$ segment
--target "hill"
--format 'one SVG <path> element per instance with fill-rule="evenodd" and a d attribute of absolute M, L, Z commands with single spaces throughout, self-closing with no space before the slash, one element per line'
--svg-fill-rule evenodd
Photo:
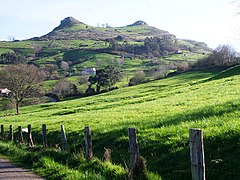
<path fill-rule="evenodd" d="M 182 68 L 184 72 L 184 65 L 194 62 L 207 56 L 211 51 L 204 43 L 191 40 L 178 39 L 168 32 L 150 26 L 142 20 L 124 27 L 92 27 L 71 17 L 69 17 L 61 21 L 60 25 L 44 36 L 22 41 L 8 42 L 0 42 L 0 53 L 5 55 L 15 53 L 21 58 L 23 56 L 27 63 L 35 65 L 44 69 L 49 73 L 48 80 L 43 83 L 47 93 L 59 79 L 66 78 L 77 84 L 79 88 L 83 88 L 89 84 L 78 84 L 81 73 L 85 68 L 95 67 L 100 70 L 110 64 L 121 68 L 124 73 L 122 81 L 117 84 L 118 87 L 125 87 L 137 71 L 143 71 L 150 82 L 132 87 L 122 88 L 102 94 L 55 103 L 49 103 L 23 107 L 20 116 L 14 116 L 14 111 L 10 110 L 8 112 L 0 111 L 0 123 L 5 125 L 5 128 L 12 124 L 16 133 L 18 124 L 25 128 L 30 123 L 33 128 L 33 137 L 37 147 L 29 148 L 9 143 L 0 142 L 0 153 L 17 158 L 21 162 L 30 164 L 41 174 L 53 179 L 123 179 L 128 171 L 129 159 L 127 128 L 132 127 L 136 128 L 141 155 L 146 159 L 148 169 L 152 177 L 159 179 L 159 174 L 164 179 L 191 179 L 188 132 L 190 128 L 203 128 L 207 179 L 236 179 L 240 176 L 239 171 L 239 137 L 240 133 L 239 114 L 240 103 L 239 99 L 240 79 L 238 66 L 225 70 L 191 71 L 180 74 L 176 73 L 168 78 L 157 80 L 172 72 L 177 72 Z M 84 139 L 83 128 L 90 125 L 93 135 L 93 145 L 94 155 L 97 159 L 91 162 L 84 161 L 83 153 Z M 69 147 L 69 152 L 60 152 L 61 141 L 60 128 L 61 124 L 65 125 Z M 41 129 L 42 124 L 46 124 L 48 132 L 48 142 L 51 149 L 45 149 L 41 147 L 42 142 Z M 101 162 L 105 148 L 110 148 L 112 152 L 112 164 Z M 12 63 L 1 60 L 1 67 Z M 9 130 L 5 130 L 7 135 Z"/>
<path fill-rule="evenodd" d="M 209 81 L 204 81 L 210 78 L 218 76 L 219 71 L 195 71 L 181 74 L 173 77 L 136 86 L 117 90 L 95 96 L 68 101 L 57 103 L 53 103 L 24 107 L 20 116 L 7 116 L 1 117 L 0 121 L 7 127 L 11 124 L 16 128 L 20 123 L 24 128 L 28 124 L 32 124 L 35 142 L 41 144 L 41 124 L 47 124 L 48 134 L 48 143 L 53 144 L 60 142 L 61 137 L 60 130 L 60 125 L 64 123 L 70 148 L 73 152 L 84 144 L 84 137 L 83 130 L 84 126 L 90 126 L 93 134 L 93 142 L 94 156 L 101 158 L 105 147 L 112 149 L 112 160 L 114 164 L 121 164 L 128 163 L 129 156 L 128 149 L 127 128 L 132 127 L 137 128 L 137 133 L 140 150 L 141 155 L 146 159 L 148 169 L 152 172 L 160 174 L 163 179 L 191 179 L 188 132 L 189 134 L 189 128 L 199 128 L 203 129 L 206 164 L 206 177 L 209 179 L 237 179 L 239 176 L 239 141 L 240 130 L 239 117 L 239 110 L 240 104 L 239 97 L 240 81 L 239 74 L 226 75 Z M 51 164 L 43 166 L 46 168 L 53 169 L 54 163 L 58 163 L 65 167 L 77 172 L 71 172 L 72 175 L 78 172 L 89 173 L 89 175 L 98 173 L 98 177 L 103 176 L 105 171 L 101 171 L 91 164 L 85 165 L 81 160 L 73 161 L 76 165 L 69 163 L 70 159 L 66 159 L 66 155 L 51 155 L 54 161 L 39 161 Z M 57 165 L 58 169 L 46 171 L 44 172 L 52 175 L 60 170 L 60 165 Z M 58 160 L 63 156 L 66 161 Z M 46 156 L 50 156 L 51 152 L 46 152 Z M 40 160 L 34 156 L 32 159 Z M 37 168 L 37 162 L 34 167 Z M 98 163 L 94 161 L 95 165 Z"/>
<path fill-rule="evenodd" d="M 79 21 L 72 17 L 68 17 L 61 21 L 60 25 L 47 34 L 43 36 L 30 39 L 31 40 L 39 40 L 43 41 L 48 40 L 74 40 L 79 39 L 83 40 L 90 39 L 88 40 L 104 41 L 108 39 L 111 39 L 119 37 L 126 41 L 143 42 L 148 37 L 158 37 L 162 39 L 169 39 L 172 41 L 179 41 L 180 48 L 193 47 L 199 46 L 196 48 L 200 50 L 210 51 L 210 50 L 205 43 L 195 41 L 191 40 L 178 40 L 175 35 L 171 34 L 167 31 L 161 30 L 157 28 L 150 26 L 145 22 L 141 20 L 135 22 L 135 23 L 122 27 L 112 27 L 108 26 L 104 27 L 95 27 L 91 26 Z"/>
<path fill-rule="evenodd" d="M 68 17 L 63 20 L 62 20 L 60 25 L 47 34 L 38 38 L 34 38 L 34 39 L 41 40 L 63 40 L 84 39 L 99 40 L 103 40 L 103 41 L 110 38 L 114 38 L 118 36 L 122 36 L 125 39 L 129 41 L 129 40 L 136 41 L 143 41 L 147 37 L 169 37 L 173 39 L 177 38 L 176 37 L 166 31 L 160 30 L 156 28 L 149 26 L 144 22 L 142 21 L 138 21 L 130 25 L 123 27 L 94 27 L 81 22 L 80 22 L 72 17 Z"/>
<path fill-rule="evenodd" d="M 138 70 L 142 70 L 146 77 L 147 81 L 162 78 L 172 72 L 176 72 L 179 69 L 186 70 L 189 64 L 206 57 L 211 51 L 205 43 L 189 40 L 177 39 L 176 36 L 166 31 L 150 26 L 145 22 L 140 20 L 130 25 L 122 27 L 94 27 L 86 24 L 71 17 L 67 17 L 61 21 L 60 25 L 56 27 L 50 32 L 44 36 L 32 38 L 28 40 L 11 42 L 0 42 L 0 56 L 2 53 L 2 58 L 0 58 L 0 64 L 2 66 L 13 63 L 15 56 L 24 58 L 24 61 L 29 64 L 33 64 L 43 69 L 46 73 L 48 82 L 44 83 L 46 93 L 48 93 L 57 81 L 62 78 L 67 78 L 78 86 L 80 94 L 84 94 L 88 85 L 87 83 L 83 84 L 79 84 L 79 78 L 86 68 L 93 68 L 100 69 L 112 64 L 113 65 L 120 68 L 123 73 L 123 78 L 116 86 L 121 87 L 128 86 L 130 80 Z M 13 61 L 3 59 L 7 59 L 13 57 Z"/>

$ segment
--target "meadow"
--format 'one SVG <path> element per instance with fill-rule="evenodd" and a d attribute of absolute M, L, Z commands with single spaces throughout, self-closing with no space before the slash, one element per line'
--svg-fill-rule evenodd
<path fill-rule="evenodd" d="M 238 167 L 240 167 L 239 157 L 240 141 L 239 143 L 240 131 L 240 123 L 239 119 L 240 115 L 240 68 L 238 66 L 223 72 L 216 70 L 188 72 L 160 80 L 136 86 L 116 90 L 106 93 L 94 96 L 55 103 L 50 103 L 24 107 L 21 108 L 21 115 L 15 117 L 13 112 L 10 111 L 11 116 L 5 116 L 5 112 L 1 112 L 0 123 L 8 127 L 11 123 L 16 129 L 18 125 L 25 127 L 29 124 L 32 125 L 35 143 L 41 144 L 41 128 L 42 124 L 47 124 L 48 137 L 48 141 L 50 145 L 58 144 L 60 146 L 61 140 L 60 125 L 64 124 L 67 135 L 70 152 L 80 152 L 84 144 L 84 134 L 83 130 L 85 126 L 90 126 L 93 134 L 93 152 L 95 157 L 102 160 L 105 147 L 112 149 L 112 162 L 115 168 L 120 168 L 119 172 L 124 172 L 123 168 L 129 164 L 129 153 L 127 129 L 134 126 L 137 130 L 137 135 L 141 155 L 146 159 L 147 168 L 153 175 L 153 179 L 160 176 L 164 179 L 191 179 L 188 132 L 189 134 L 189 128 L 199 128 L 203 129 L 205 151 L 206 167 L 206 175 L 207 179 L 236 179 L 240 176 Z M 93 168 L 85 162 L 80 161 L 74 166 L 63 160 L 59 160 L 49 153 L 47 157 L 53 158 L 53 160 L 40 159 L 43 164 L 47 161 L 51 164 L 57 163 L 60 166 L 76 173 L 79 171 L 88 172 L 96 178 L 97 174 L 106 179 L 109 177 Z M 43 167 L 41 166 L 42 170 L 50 168 L 50 166 Z M 1 143 L 0 149 L 7 146 Z M 23 152 L 28 151 L 23 148 Z M 115 172 L 109 171 L 110 174 Z M 97 161 L 99 166 L 100 161 Z"/>

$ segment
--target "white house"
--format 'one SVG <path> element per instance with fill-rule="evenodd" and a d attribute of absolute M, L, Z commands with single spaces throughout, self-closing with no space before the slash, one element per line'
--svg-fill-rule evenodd
<path fill-rule="evenodd" d="M 8 96 L 11 92 L 9 89 L 5 88 L 4 89 L 0 88 L 0 94 L 3 96 Z"/>
<path fill-rule="evenodd" d="M 133 59 L 134 58 L 134 54 L 126 54 L 122 56 L 122 58 L 126 58 Z"/>
<path fill-rule="evenodd" d="M 95 75 L 96 75 L 96 68 L 85 68 L 87 69 L 82 69 L 84 70 L 80 73 L 82 74 Z"/>

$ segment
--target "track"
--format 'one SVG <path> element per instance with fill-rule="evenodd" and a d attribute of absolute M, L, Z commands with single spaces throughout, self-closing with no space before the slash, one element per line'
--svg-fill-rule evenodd
<path fill-rule="evenodd" d="M 26 169 L 20 168 L 15 165 L 8 160 L 4 158 L 1 157 L 0 160 L 0 179 L 3 180 L 43 180 L 45 179 L 36 175 L 32 172 L 31 171 Z"/>

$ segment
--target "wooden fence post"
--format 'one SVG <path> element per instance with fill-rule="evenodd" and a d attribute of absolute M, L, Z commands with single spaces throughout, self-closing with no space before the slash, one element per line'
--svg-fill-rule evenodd
<path fill-rule="evenodd" d="M 85 150 L 85 152 L 86 160 L 90 161 L 93 157 L 92 146 L 92 138 L 91 131 L 89 126 L 88 126 L 84 128 L 86 129 L 84 131 L 85 135 L 85 147 L 86 145 Z"/>
<path fill-rule="evenodd" d="M 11 124 L 9 127 L 9 140 L 12 141 L 14 140 L 13 131 L 13 126 Z"/>
<path fill-rule="evenodd" d="M 3 139 L 5 139 L 4 126 L 2 123 L 1 128 L 1 139 L 5 140 Z"/>
<path fill-rule="evenodd" d="M 33 140 L 32 137 L 32 131 L 30 123 L 28 126 L 28 146 L 34 146 Z"/>
<path fill-rule="evenodd" d="M 137 141 L 136 130 L 135 128 L 128 128 L 129 144 L 130 148 L 131 158 L 130 157 L 132 168 L 135 166 L 136 159 L 138 155 L 139 157 L 139 150 Z"/>
<path fill-rule="evenodd" d="M 48 147 L 47 142 L 47 135 L 46 130 L 47 132 L 46 128 L 46 124 L 42 124 L 42 137 L 43 143 L 43 147 L 46 148 Z"/>
<path fill-rule="evenodd" d="M 192 179 L 195 180 L 205 180 L 205 165 L 204 154 L 203 139 L 202 130 L 200 129 L 191 129 L 189 130 L 190 146 L 190 151 L 191 165 Z"/>
<path fill-rule="evenodd" d="M 64 152 L 67 148 L 67 138 L 66 137 L 64 125 L 61 125 L 61 129 L 62 143 L 62 149 Z"/>
<path fill-rule="evenodd" d="M 18 143 L 23 143 L 23 139 L 22 128 L 21 126 L 18 126 Z"/>

